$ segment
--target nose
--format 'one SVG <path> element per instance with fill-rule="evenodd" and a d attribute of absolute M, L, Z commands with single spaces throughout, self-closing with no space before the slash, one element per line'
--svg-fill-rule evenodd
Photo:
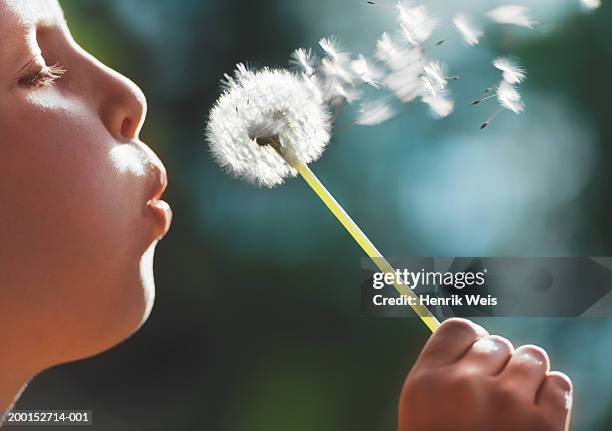
<path fill-rule="evenodd" d="M 146 116 L 147 106 L 146 98 L 138 86 L 130 80 L 117 72 L 103 65 L 102 76 L 98 82 L 101 87 L 97 89 L 100 96 L 99 103 L 99 115 L 107 129 L 117 140 L 124 141 L 130 141 L 138 138 L 139 133 Z"/>

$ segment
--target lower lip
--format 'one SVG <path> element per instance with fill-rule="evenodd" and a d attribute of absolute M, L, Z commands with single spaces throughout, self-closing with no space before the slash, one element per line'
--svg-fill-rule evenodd
<path fill-rule="evenodd" d="M 169 230 L 172 219 L 172 211 L 168 203 L 162 200 L 150 200 L 147 204 L 159 222 L 158 225 L 159 228 L 156 232 L 156 238 L 161 239 Z"/>

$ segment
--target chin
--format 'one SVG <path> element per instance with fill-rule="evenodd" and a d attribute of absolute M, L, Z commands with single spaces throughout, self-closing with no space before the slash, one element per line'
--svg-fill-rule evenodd
<path fill-rule="evenodd" d="M 125 289 L 125 295 L 122 299 L 125 307 L 118 315 L 123 317 L 123 324 L 115 326 L 116 334 L 115 344 L 118 344 L 139 330 L 147 320 L 150 315 L 153 308 L 155 297 L 155 285 L 153 267 L 155 249 L 158 242 L 157 240 L 150 244 L 142 255 L 138 264 L 138 272 L 137 277 L 130 278 Z"/>
<path fill-rule="evenodd" d="M 110 295 L 101 296 L 94 301 L 89 300 L 86 307 L 80 308 L 77 315 L 65 322 L 67 324 L 55 328 L 55 332 L 63 335 L 59 335 L 58 345 L 64 345 L 53 365 L 94 356 L 107 350 L 123 342 L 141 328 L 149 316 L 153 307 L 155 295 L 155 287 L 153 271 L 153 263 L 155 248 L 158 241 L 154 241 L 139 258 L 135 258 L 132 269 L 109 279 L 114 279 L 115 283 L 109 283 L 113 288 Z"/>
<path fill-rule="evenodd" d="M 153 270 L 153 265 L 155 249 L 158 241 L 154 241 L 145 252 L 141 258 L 140 267 L 140 271 L 143 300 L 143 310 L 139 322 L 134 331 L 138 330 L 147 320 L 153 308 L 155 296 L 155 286 Z"/>

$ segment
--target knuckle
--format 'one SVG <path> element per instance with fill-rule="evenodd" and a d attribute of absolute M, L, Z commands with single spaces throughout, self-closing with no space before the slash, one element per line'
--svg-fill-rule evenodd
<path fill-rule="evenodd" d="M 476 392 L 480 389 L 484 389 L 485 383 L 485 377 L 482 373 L 471 367 L 463 367 L 458 369 L 450 376 L 448 384 L 453 393 L 461 394 L 465 395 Z"/>
<path fill-rule="evenodd" d="M 517 406 L 521 404 L 523 400 L 519 392 L 516 387 L 508 382 L 503 381 L 499 383 L 492 388 L 492 397 L 494 402 L 501 406 Z"/>

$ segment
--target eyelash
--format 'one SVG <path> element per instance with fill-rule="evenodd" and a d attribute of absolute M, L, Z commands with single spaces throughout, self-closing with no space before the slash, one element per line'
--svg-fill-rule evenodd
<path fill-rule="evenodd" d="M 60 64 L 56 64 L 51 66 L 44 66 L 38 70 L 27 74 L 19 79 L 19 85 L 32 89 L 36 89 L 45 86 L 50 86 L 61 77 L 66 71 Z"/>

